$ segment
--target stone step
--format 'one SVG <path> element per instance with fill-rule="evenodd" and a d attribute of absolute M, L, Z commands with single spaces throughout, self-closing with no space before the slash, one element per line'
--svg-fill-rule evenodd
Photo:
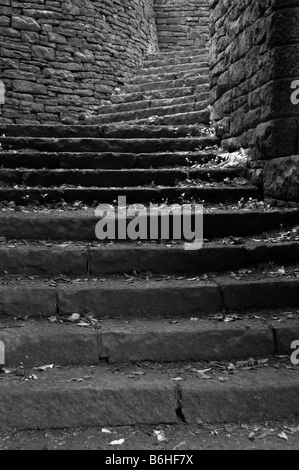
<path fill-rule="evenodd" d="M 137 92 L 125 93 L 113 94 L 110 99 L 112 103 L 116 104 L 120 103 L 124 103 L 138 101 L 146 100 L 165 99 L 187 96 L 195 94 L 199 94 L 209 92 L 210 88 L 209 84 L 208 83 L 202 84 L 195 87 L 181 87 L 165 89 L 147 91 L 147 90 Z"/>
<path fill-rule="evenodd" d="M 4 237 L 8 240 L 49 240 L 96 241 L 95 228 L 99 219 L 91 208 L 85 210 L 50 210 L 46 211 L 35 209 L 35 211 L 17 212 L 13 210 L 0 211 L 0 237 Z M 210 239 L 228 237 L 246 237 L 281 228 L 294 227 L 299 225 L 299 209 L 275 209 L 257 210 L 245 208 L 244 210 L 229 206 L 225 209 L 224 205 L 211 207 L 205 204 L 204 223 L 204 239 Z"/>
<path fill-rule="evenodd" d="M 154 68 L 152 74 L 139 74 L 138 72 L 134 75 L 127 76 L 126 83 L 128 85 L 139 84 L 145 84 L 162 81 L 182 79 L 196 76 L 203 77 L 207 83 L 208 82 L 209 72 L 209 67 L 204 67 L 200 68 L 195 66 L 193 67 L 183 68 L 183 70 L 176 70 L 168 71 L 160 73 L 158 72 L 156 73 Z M 176 67 L 174 66 L 171 68 L 176 69 Z"/>
<path fill-rule="evenodd" d="M 207 55 L 209 52 L 207 47 L 199 47 L 193 46 L 195 47 L 189 47 L 182 50 L 166 51 L 149 54 L 147 57 L 147 60 L 157 60 L 162 62 L 167 59 L 170 58 L 183 58 L 188 57 L 193 58 L 199 55 L 203 54 Z"/>
<path fill-rule="evenodd" d="M 188 95 L 190 96 L 186 96 L 168 99 L 156 100 L 143 100 L 124 103 L 116 104 L 112 104 L 100 106 L 97 110 L 97 114 L 108 114 L 118 112 L 134 111 L 135 110 L 139 111 L 143 109 L 156 108 L 162 106 L 168 106 L 184 104 L 195 103 L 197 98 L 193 95 Z M 204 95 L 204 99 L 208 99 L 209 96 L 206 98 L 207 95 Z"/>
<path fill-rule="evenodd" d="M 113 122 L 134 121 L 142 120 L 150 118 L 154 116 L 161 116 L 166 121 L 168 116 L 187 114 L 197 111 L 205 111 L 210 102 L 206 101 L 195 101 L 195 100 L 188 103 L 169 106 L 163 106 L 155 108 L 136 109 L 132 111 L 118 112 L 113 111 L 112 113 L 102 114 L 92 117 L 87 117 L 85 121 L 89 124 L 100 124 L 98 125 L 113 123 Z M 207 123 L 206 116 L 206 112 L 201 118 L 199 113 L 198 118 L 199 118 L 197 122 L 203 124 Z"/>
<path fill-rule="evenodd" d="M 184 113 L 157 116 L 157 115 L 151 117 L 146 119 L 139 119 L 138 122 L 139 125 L 147 125 L 150 123 L 156 125 L 168 125 L 172 126 L 176 125 L 180 126 L 181 125 L 185 126 L 188 125 L 194 125 L 197 123 L 202 123 L 206 125 L 210 125 L 210 109 L 206 108 L 201 111 L 196 111 Z M 136 121 L 126 121 L 126 124 L 136 124 Z M 206 107 L 210 103 L 206 102 Z"/>
<path fill-rule="evenodd" d="M 43 187 L 56 187 L 64 185 L 87 187 L 132 187 L 156 185 L 169 186 L 175 186 L 177 181 L 195 184 L 204 181 L 214 182 L 213 181 L 223 182 L 223 180 L 228 178 L 232 180 L 245 172 L 240 168 L 229 168 L 225 169 L 217 168 L 215 164 L 215 168 L 203 169 L 194 169 L 184 168 L 170 169 L 166 168 L 156 169 L 96 170 L 81 170 L 77 169 L 69 170 L 62 169 L 48 170 L 24 170 L 0 169 L 0 186 L 7 186 L 24 185 L 28 187 L 40 186 Z"/>
<path fill-rule="evenodd" d="M 122 124 L 116 124 L 112 126 L 101 126 L 73 125 L 12 125 L 0 126 L 0 135 L 8 137 L 37 137 L 70 138 L 86 137 L 95 138 L 124 138 L 128 139 L 135 138 L 158 138 L 181 137 L 200 136 L 207 135 L 207 129 L 204 125 L 184 126 L 137 126 L 139 125 L 129 126 L 126 123 Z M 0 154 L 1 155 L 3 148 Z"/>
<path fill-rule="evenodd" d="M 185 152 L 178 152 L 142 153 L 138 154 L 128 153 L 100 153 L 86 152 L 82 153 L 68 152 L 63 153 L 61 152 L 56 153 L 32 151 L 22 152 L 0 152 L 0 167 L 5 168 L 59 169 L 102 169 L 147 168 L 154 168 L 182 166 L 189 164 L 205 164 L 215 159 L 218 151 L 206 150 L 205 151 Z M 151 129 L 159 128 L 155 126 Z"/>
<path fill-rule="evenodd" d="M 161 31 L 160 36 L 159 45 L 161 53 L 165 53 L 175 51 L 184 51 L 188 48 L 194 44 L 194 39 L 189 39 L 191 40 L 181 38 L 179 44 L 177 44 L 177 39 L 173 38 L 169 35 L 169 31 Z M 208 48 L 208 46 L 210 37 L 208 29 L 206 29 L 206 33 L 197 38 L 197 43 L 196 47 Z"/>
<path fill-rule="evenodd" d="M 228 375 L 228 381 L 222 382 L 218 378 L 224 373 L 217 371 L 211 380 L 200 380 L 197 373 L 181 381 L 173 380 L 179 369 L 175 364 L 172 368 L 165 367 L 131 367 L 118 372 L 105 366 L 89 367 L 71 367 L 55 368 L 46 372 L 39 372 L 34 369 L 26 372 L 25 377 L 12 374 L 3 374 L 0 384 L 0 396 L 1 430 L 10 429 L 59 429 L 100 426 L 114 426 L 175 424 L 181 422 L 198 425 L 198 421 L 213 424 L 240 422 L 258 422 L 294 419 L 297 415 L 299 384 L 297 371 L 284 368 L 262 367 L 257 370 L 241 371 L 234 375 Z M 32 381 L 32 374 L 39 378 Z"/>
<path fill-rule="evenodd" d="M 230 273 L 214 276 L 178 279 L 161 275 L 149 278 L 138 278 L 123 276 L 105 276 L 105 278 L 68 278 L 48 279 L 35 277 L 26 279 L 2 277 L 0 285 L 0 321 L 15 318 L 48 318 L 52 316 L 68 316 L 75 312 L 81 315 L 90 314 L 96 319 L 110 318 L 123 320 L 133 318 L 142 320 L 146 318 L 151 319 L 205 318 L 209 315 L 230 312 L 237 312 L 242 315 L 249 311 L 268 309 L 299 309 L 299 279 L 295 274 L 298 270 L 298 265 L 287 267 L 293 275 L 278 277 L 274 277 L 271 267 L 259 272 L 255 271 L 240 278 L 232 277 Z"/>
<path fill-rule="evenodd" d="M 181 66 L 189 69 L 189 65 L 196 64 L 200 66 L 203 64 L 208 64 L 203 66 L 209 66 L 209 56 L 207 53 L 203 53 L 196 56 L 190 57 L 172 57 L 167 59 L 157 60 L 144 60 L 142 64 L 142 68 L 138 70 L 138 73 L 145 73 L 146 75 L 148 69 L 157 68 L 161 68 L 161 70 L 166 67 L 169 67 L 169 69 L 174 66 Z"/>
<path fill-rule="evenodd" d="M 206 137 L 176 138 L 124 139 L 96 138 L 60 138 L 10 137 L 0 137 L 0 143 L 3 150 L 23 150 L 27 149 L 45 152 L 105 152 L 142 153 L 184 151 L 190 151 L 199 150 L 205 147 L 210 147 L 218 144 L 219 140 L 214 136 L 207 135 Z"/>
<path fill-rule="evenodd" d="M 179 320 L 172 322 L 165 320 L 136 320 L 126 321 L 109 319 L 91 323 L 83 317 L 81 321 L 86 327 L 80 327 L 80 322 L 74 323 L 69 322 L 65 319 L 51 323 L 44 320 L 38 321 L 34 320 L 20 321 L 8 320 L 1 324 L 0 339 L 5 345 L 5 367 L 17 367 L 21 363 L 25 367 L 39 367 L 45 364 L 60 366 L 77 366 L 100 365 L 104 360 L 108 363 L 129 364 L 144 361 L 159 362 L 216 361 L 220 362 L 264 358 L 280 354 L 291 354 L 291 342 L 298 339 L 299 327 L 295 320 L 286 320 L 281 324 L 269 317 L 268 321 L 242 319 L 226 323 L 218 320 Z M 274 313 L 284 319 L 284 314 Z M 256 316 L 263 314 L 263 312 L 257 312 Z M 42 374 L 37 368 L 36 374 Z"/>
<path fill-rule="evenodd" d="M 137 73 L 139 76 L 158 75 L 162 74 L 184 72 L 194 70 L 198 73 L 204 68 L 209 74 L 209 61 L 207 56 L 206 60 L 202 60 L 202 57 L 199 61 L 195 61 L 184 63 L 180 62 L 178 63 L 166 64 L 162 62 L 154 66 L 147 65 L 147 63 L 143 61 L 142 68 L 138 69 Z"/>
<path fill-rule="evenodd" d="M 84 187 L 80 186 L 76 187 L 67 187 L 66 185 L 59 187 L 47 187 L 39 188 L 38 186 L 30 187 L 0 187 L 0 201 L 13 201 L 18 205 L 25 205 L 37 202 L 42 205 L 60 202 L 72 203 L 80 201 L 85 204 L 104 203 L 111 204 L 121 195 L 126 197 L 129 204 L 137 203 L 162 202 L 166 200 L 170 202 L 180 202 L 182 199 L 202 201 L 213 203 L 224 203 L 228 201 L 236 202 L 243 198 L 247 201 L 249 198 L 256 199 L 261 199 L 262 195 L 258 188 L 249 184 L 245 186 L 239 186 L 232 184 L 225 184 L 215 183 L 215 186 L 208 183 L 202 182 L 195 185 L 188 184 L 177 187 L 171 186 L 143 187 L 139 186 L 135 187 Z"/>
<path fill-rule="evenodd" d="M 202 84 L 209 85 L 209 76 L 197 76 L 195 75 L 190 77 L 173 80 L 160 81 L 142 84 L 138 84 L 126 85 L 122 88 L 122 93 L 134 93 L 146 91 L 146 92 L 160 90 L 165 89 L 187 87 L 195 87 L 199 85 L 204 85 Z"/>
<path fill-rule="evenodd" d="M 143 109 L 174 106 L 184 104 L 193 104 L 194 106 L 198 102 L 200 103 L 209 101 L 210 96 L 210 92 L 206 92 L 196 95 L 194 94 L 181 97 L 167 99 L 149 100 L 145 100 L 116 104 L 107 105 L 101 106 L 97 109 L 97 113 L 100 114 L 116 113 L 120 112 L 120 113 L 128 111 L 139 111 Z"/>
<path fill-rule="evenodd" d="M 204 274 L 212 272 L 248 270 L 255 265 L 270 263 L 287 266 L 293 263 L 299 263 L 299 241 L 283 242 L 265 242 L 248 238 L 240 241 L 240 245 L 234 245 L 232 240 L 229 239 L 205 242 L 201 250 L 184 250 L 184 243 L 177 242 L 173 244 L 166 240 L 161 243 L 155 243 L 145 240 L 137 244 L 131 242 L 107 243 L 78 243 L 71 242 L 55 243 L 48 241 L 32 242 L 16 241 L 8 241 L 0 244 L 0 276 L 20 275 L 33 276 L 57 276 L 61 275 L 86 277 L 110 274 L 138 273 L 167 274 L 175 275 Z"/>

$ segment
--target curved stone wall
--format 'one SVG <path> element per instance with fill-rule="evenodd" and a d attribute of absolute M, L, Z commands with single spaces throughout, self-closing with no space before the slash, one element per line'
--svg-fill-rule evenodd
<path fill-rule="evenodd" d="M 153 4 L 155 0 L 29 0 L 25 1 L 7 0 L 0 0 L 0 78 L 6 87 L 5 103 L 0 105 L 0 124 L 16 123 L 20 124 L 39 123 L 55 124 L 77 122 L 89 113 L 95 113 L 102 100 L 108 99 L 113 89 L 123 84 L 126 73 L 134 69 L 147 54 L 158 50 L 158 42 Z"/>

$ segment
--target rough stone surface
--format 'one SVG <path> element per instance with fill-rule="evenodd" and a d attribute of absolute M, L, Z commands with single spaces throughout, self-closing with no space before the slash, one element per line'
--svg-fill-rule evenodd
<path fill-rule="evenodd" d="M 0 285 L 0 316 L 22 317 L 29 316 L 50 316 L 56 314 L 56 292 L 54 288 L 37 287 L 26 285 L 22 286 Z"/>
<path fill-rule="evenodd" d="M 58 303 L 60 315 L 76 312 L 82 313 L 90 312 L 99 317 L 109 316 L 114 318 L 118 317 L 143 316 L 147 317 L 160 316 L 190 316 L 219 311 L 221 304 L 220 289 L 214 284 L 199 284 L 187 288 L 186 283 L 179 281 L 174 282 L 171 286 L 166 282 L 152 282 L 133 284 L 129 285 L 121 281 L 116 281 L 88 284 L 81 283 L 76 285 L 62 286 L 58 289 Z"/>
<path fill-rule="evenodd" d="M 188 379 L 178 383 L 172 380 L 170 374 L 164 374 L 160 371 L 147 369 L 146 375 L 134 380 L 129 376 L 120 372 L 111 372 L 102 367 L 94 368 L 87 367 L 71 368 L 66 367 L 61 370 L 54 369 L 47 372 L 34 372 L 38 380 L 27 380 L 12 375 L 4 376 L 1 380 L 0 395 L 1 431 L 8 428 L 27 429 L 46 429 L 113 426 L 173 424 L 178 422 L 177 410 L 186 422 L 192 424 L 261 422 L 288 419 L 297 419 L 299 414 L 298 405 L 298 372 L 294 370 L 266 368 L 255 371 L 248 371 L 229 376 L 229 380 L 223 383 L 216 377 L 210 380 Z"/>
<path fill-rule="evenodd" d="M 155 362 L 178 361 L 204 361 L 242 359 L 250 357 L 267 357 L 274 354 L 275 347 L 272 333 L 268 327 L 256 322 L 244 322 L 238 325 L 228 325 L 220 323 L 201 320 L 197 322 L 187 321 L 181 321 L 173 325 L 161 322 L 131 322 L 126 325 L 114 322 L 104 322 L 102 326 L 100 350 L 101 357 L 106 358 L 111 362 L 118 362 L 150 360 Z"/>
<path fill-rule="evenodd" d="M 298 372 L 276 371 L 264 369 L 258 372 L 236 374 L 233 379 L 223 383 L 219 381 L 211 380 L 191 381 L 182 384 L 182 410 L 187 423 L 206 422 L 210 423 L 233 422 L 241 423 L 246 422 L 256 422 L 266 420 L 276 420 L 299 417 L 298 402 Z"/>
<path fill-rule="evenodd" d="M 121 375 L 110 373 L 102 369 L 97 370 L 87 368 L 82 368 L 55 370 L 44 373 L 37 373 L 38 380 L 31 380 L 22 382 L 11 379 L 1 379 L 0 400 L 1 429 L 9 428 L 34 429 L 44 429 L 87 426 L 109 426 L 139 424 L 177 423 L 175 385 L 171 381 L 149 373 L 147 377 L 136 381 Z M 88 376 L 90 379 L 81 379 Z"/>
<path fill-rule="evenodd" d="M 291 321 L 286 321 L 282 323 L 272 322 L 272 325 L 271 325 L 275 332 L 277 350 L 278 354 L 286 355 L 290 355 L 296 350 L 291 348 L 293 341 L 299 341 L 299 327 L 298 323 L 295 324 Z M 295 349 L 298 349 L 297 345 Z M 295 357 L 298 358 L 298 355 Z"/>
<path fill-rule="evenodd" d="M 18 322 L 10 323 L 8 328 L 0 328 L 0 341 L 3 341 L 5 345 L 5 365 L 9 367 L 12 366 L 17 366 L 21 363 L 25 366 L 42 366 L 48 364 L 63 365 L 82 365 L 93 364 L 97 365 L 99 361 L 98 336 L 96 332 L 67 323 L 63 324 L 54 324 L 42 322 L 26 322 L 26 324 Z"/>
<path fill-rule="evenodd" d="M 266 162 L 264 169 L 264 188 L 266 196 L 272 197 L 277 199 L 284 200 L 299 201 L 299 155 L 274 159 Z"/>
<path fill-rule="evenodd" d="M 281 280 L 271 279 L 254 281 L 224 282 L 222 285 L 223 301 L 227 309 L 236 309 L 240 310 L 245 309 L 282 308 L 291 307 L 297 307 L 299 304 L 299 281 L 296 279 L 285 279 Z"/>
<path fill-rule="evenodd" d="M 17 273 L 31 275 L 39 274 L 40 275 L 57 275 L 62 274 L 83 275 L 87 273 L 88 256 L 87 251 L 84 247 L 80 246 L 73 250 L 69 246 L 41 248 L 29 246 L 15 246 L 6 249 L 0 245 L 0 272 L 2 275 L 5 271 L 9 274 Z"/>

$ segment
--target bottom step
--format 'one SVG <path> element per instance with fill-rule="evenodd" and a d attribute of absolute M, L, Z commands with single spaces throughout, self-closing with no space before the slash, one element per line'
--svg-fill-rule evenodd
<path fill-rule="evenodd" d="M 156 367 L 150 364 L 146 369 L 137 367 L 121 370 L 108 370 L 104 367 L 96 367 L 52 369 L 46 372 L 34 371 L 23 378 L 12 374 L 0 374 L 0 428 L 37 429 L 73 428 L 83 426 L 120 426 L 138 424 L 174 424 L 181 421 L 192 424 L 207 423 L 237 423 L 298 418 L 299 414 L 298 396 L 299 392 L 299 380 L 298 369 L 273 363 L 261 365 L 256 368 L 245 367 L 237 373 L 232 364 L 225 370 L 214 369 L 204 374 L 195 372 L 189 373 L 184 372 L 182 365 L 170 368 Z"/>

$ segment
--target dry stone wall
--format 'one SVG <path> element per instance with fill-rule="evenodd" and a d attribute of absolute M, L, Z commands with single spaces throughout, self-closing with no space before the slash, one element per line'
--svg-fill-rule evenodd
<path fill-rule="evenodd" d="M 0 0 L 0 80 L 4 82 L 6 91 L 4 104 L 0 105 L 0 123 L 5 124 L 16 123 L 20 124 L 31 123 L 74 123 L 84 118 L 86 113 L 95 113 L 103 100 L 107 99 L 115 87 L 123 84 L 126 73 L 138 67 L 143 57 L 158 50 L 158 45 L 153 0 Z"/>
<path fill-rule="evenodd" d="M 299 157 L 288 158 L 299 154 L 299 51 L 299 0 L 210 0 L 211 16 L 211 89 L 212 117 L 218 134 L 227 148 L 234 149 L 239 147 L 250 148 L 251 172 L 254 182 L 264 184 L 265 194 L 278 199 L 299 200 L 298 188 L 293 187 L 299 182 Z M 287 182 L 283 175 L 288 173 Z"/>
<path fill-rule="evenodd" d="M 206 46 L 209 40 L 209 4 L 208 0 L 155 0 L 155 10 L 157 21 L 157 26 L 160 50 L 177 49 L 187 47 Z"/>

